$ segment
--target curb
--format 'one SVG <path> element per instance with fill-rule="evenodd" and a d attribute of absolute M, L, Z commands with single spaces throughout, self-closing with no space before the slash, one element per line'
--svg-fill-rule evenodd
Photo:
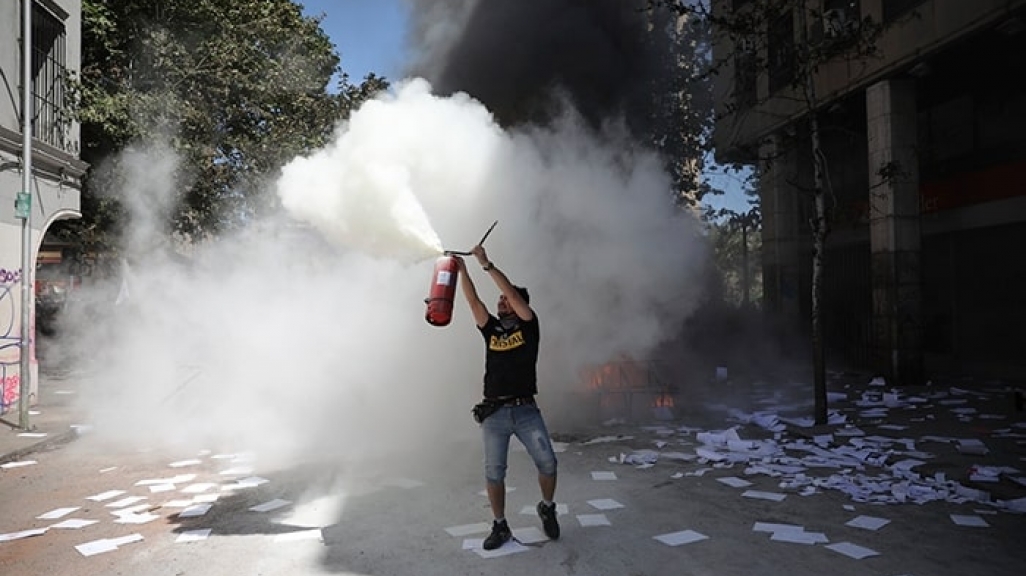
<path fill-rule="evenodd" d="M 44 439 L 40 441 L 12 451 L 5 454 L 0 455 L 0 464 L 4 464 L 10 462 L 22 459 L 24 456 L 69 443 L 74 440 L 79 436 L 79 432 L 75 429 L 70 430 Z"/>

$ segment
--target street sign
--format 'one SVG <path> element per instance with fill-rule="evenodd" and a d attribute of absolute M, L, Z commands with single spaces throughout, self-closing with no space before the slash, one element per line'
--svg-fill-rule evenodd
<path fill-rule="evenodd" d="M 31 195 L 26 192 L 19 192 L 16 197 L 15 205 L 16 218 L 29 219 L 31 208 Z"/>

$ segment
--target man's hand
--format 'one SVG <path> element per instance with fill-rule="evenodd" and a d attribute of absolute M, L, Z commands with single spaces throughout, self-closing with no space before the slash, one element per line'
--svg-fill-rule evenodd
<path fill-rule="evenodd" d="M 452 255 L 452 257 L 457 263 L 458 270 L 462 273 L 466 275 L 466 265 L 464 260 L 461 256 L 457 255 Z"/>
<path fill-rule="evenodd" d="M 471 249 L 471 253 L 475 256 L 479 264 L 485 267 L 490 261 L 485 250 L 483 246 L 479 244 L 475 246 Z"/>

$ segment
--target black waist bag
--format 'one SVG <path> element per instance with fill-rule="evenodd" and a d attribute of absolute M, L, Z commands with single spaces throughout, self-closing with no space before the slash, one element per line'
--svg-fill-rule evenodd
<path fill-rule="evenodd" d="M 478 424 L 482 423 L 491 415 L 501 407 L 501 403 L 489 401 L 486 400 L 479 403 L 474 406 L 471 411 L 474 419 Z"/>

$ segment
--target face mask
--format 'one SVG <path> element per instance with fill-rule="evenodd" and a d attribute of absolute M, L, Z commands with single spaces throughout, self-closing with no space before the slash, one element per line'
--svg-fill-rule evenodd
<path fill-rule="evenodd" d="M 504 329 L 509 330 L 514 328 L 519 325 L 519 318 L 514 314 L 510 314 L 500 318 L 500 322 Z"/>

